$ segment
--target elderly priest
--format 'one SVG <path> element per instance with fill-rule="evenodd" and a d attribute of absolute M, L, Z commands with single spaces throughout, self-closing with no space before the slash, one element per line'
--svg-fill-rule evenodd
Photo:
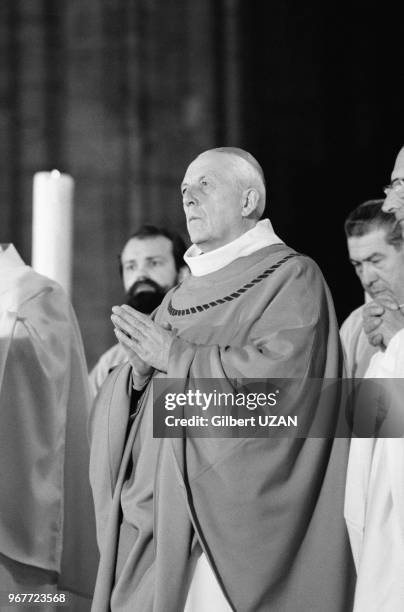
<path fill-rule="evenodd" d="M 352 601 L 352 563 L 342 511 L 347 455 L 347 440 L 291 438 L 153 438 L 153 383 L 161 379 L 178 379 L 186 390 L 191 379 L 259 379 L 292 378 L 301 382 L 295 402 L 307 411 L 307 379 L 337 378 L 341 373 L 341 355 L 336 320 L 329 291 L 315 262 L 298 254 L 277 238 L 268 219 L 260 220 L 265 206 L 265 183 L 261 167 L 249 153 L 237 148 L 218 148 L 201 153 L 188 167 L 181 186 L 182 200 L 192 245 L 184 257 L 192 274 L 168 294 L 151 319 L 125 305 L 113 308 L 112 318 L 118 339 L 126 348 L 130 363 L 118 367 L 106 382 L 93 413 L 90 470 L 96 509 L 97 531 L 101 557 L 93 604 L 93 612 L 230 612 L 302 612 L 347 612 Z M 338 406 L 329 404 L 333 417 Z"/>

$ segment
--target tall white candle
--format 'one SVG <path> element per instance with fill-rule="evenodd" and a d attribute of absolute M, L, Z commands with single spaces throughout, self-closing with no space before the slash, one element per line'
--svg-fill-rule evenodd
<path fill-rule="evenodd" d="M 32 267 L 38 272 L 58 282 L 70 296 L 71 290 L 72 262 L 73 230 L 73 208 L 74 180 L 70 175 L 62 174 L 56 170 L 49 172 L 39 172 L 34 175 L 33 190 L 33 224 L 32 247 Z"/>

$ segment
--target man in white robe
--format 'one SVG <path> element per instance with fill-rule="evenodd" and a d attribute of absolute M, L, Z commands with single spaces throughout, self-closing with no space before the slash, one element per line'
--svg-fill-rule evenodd
<path fill-rule="evenodd" d="M 368 302 L 389 299 L 394 302 L 404 280 L 404 270 L 402 270 L 402 237 L 400 229 L 396 224 L 394 216 L 382 212 L 383 199 L 366 201 L 351 212 L 346 221 L 345 226 L 349 256 L 368 298 Z M 377 341 L 374 345 L 370 342 L 364 328 L 364 315 L 368 314 L 367 319 L 374 310 L 381 307 L 374 304 L 369 307 L 361 306 L 353 311 L 344 322 L 341 328 L 341 336 L 344 348 L 348 375 L 353 378 L 360 378 L 364 376 L 371 358 L 380 349 Z"/>
<path fill-rule="evenodd" d="M 403 377 L 404 335 L 404 312 L 401 307 L 404 301 L 404 245 L 402 233 L 394 217 L 382 211 L 383 199 L 364 203 L 350 214 L 345 224 L 350 258 L 365 291 L 373 300 L 352 313 L 342 327 L 341 334 L 347 360 L 349 374 L 353 377 L 371 379 L 389 379 L 378 384 L 384 389 L 384 407 L 392 411 L 397 404 L 397 386 L 392 379 Z M 404 447 L 401 439 L 378 438 L 352 439 L 347 477 L 345 513 L 358 576 L 355 595 L 354 612 L 398 612 L 404 608 L 404 509 L 402 480 L 404 476 Z M 365 383 L 366 398 L 382 397 L 372 395 Z M 366 406 L 369 415 L 375 407 L 375 401 Z"/>
<path fill-rule="evenodd" d="M 58 589 L 70 590 L 69 610 L 84 611 L 89 609 L 98 561 L 91 494 L 88 479 L 89 452 L 86 431 L 89 408 L 89 396 L 86 366 L 81 337 L 75 316 L 69 300 L 59 285 L 26 266 L 12 245 L 2 245 L 0 249 L 0 592 L 33 592 L 52 593 Z"/>

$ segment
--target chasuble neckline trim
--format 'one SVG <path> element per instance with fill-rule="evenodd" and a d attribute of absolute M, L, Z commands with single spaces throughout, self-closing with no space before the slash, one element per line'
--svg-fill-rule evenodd
<path fill-rule="evenodd" d="M 177 309 L 173 306 L 171 297 L 168 304 L 167 309 L 171 316 L 185 316 L 190 314 L 194 314 L 231 301 L 237 298 L 269 276 L 275 271 L 284 263 L 289 260 L 302 254 L 294 252 L 284 257 L 247 283 L 232 293 L 212 301 L 182 309 Z M 172 297 L 177 289 L 177 287 L 173 292 Z"/>

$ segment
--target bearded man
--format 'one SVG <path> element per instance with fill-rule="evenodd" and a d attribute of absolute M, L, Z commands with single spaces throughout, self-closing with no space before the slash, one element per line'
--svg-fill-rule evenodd
<path fill-rule="evenodd" d="M 162 228 L 147 224 L 138 228 L 129 238 L 119 256 L 119 269 L 124 289 L 126 293 L 125 303 L 145 314 L 151 314 L 156 307 L 160 304 L 166 292 L 183 279 L 187 272 L 183 257 L 186 247 L 180 235 Z M 117 343 L 102 355 L 90 373 L 89 378 L 91 396 L 95 398 L 110 371 L 119 364 L 127 361 L 127 354 L 121 344 Z"/>

